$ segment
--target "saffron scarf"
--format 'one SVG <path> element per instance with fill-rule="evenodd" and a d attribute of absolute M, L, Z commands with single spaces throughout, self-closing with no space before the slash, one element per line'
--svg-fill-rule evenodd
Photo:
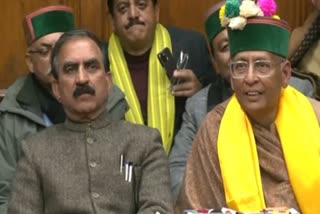
<path fill-rule="evenodd" d="M 283 90 L 280 100 L 279 107 L 275 123 L 280 138 L 289 177 L 296 199 L 303 213 L 318 213 L 320 210 L 320 204 L 317 197 L 320 191 L 320 157 L 319 153 L 320 143 L 320 131 L 319 124 L 310 101 L 298 91 L 289 86 Z M 218 153 L 226 200 L 229 207 L 239 211 L 258 211 L 266 208 L 264 198 L 257 151 L 254 135 L 251 124 L 234 95 L 233 95 L 226 109 L 221 122 L 218 139 Z"/>
<path fill-rule="evenodd" d="M 169 153 L 171 146 L 173 137 L 175 114 L 175 100 L 169 89 L 170 85 L 170 81 L 166 74 L 166 72 L 161 65 L 157 58 L 157 54 L 164 48 L 167 47 L 172 51 L 171 39 L 169 33 L 161 24 L 157 24 L 156 28 L 155 37 L 149 58 L 148 77 L 148 105 L 147 109 L 148 117 L 148 126 L 150 127 L 157 128 L 160 132 L 162 138 L 164 150 Z M 136 94 L 128 68 L 119 39 L 115 34 L 112 34 L 109 41 L 108 55 L 110 62 L 110 68 L 113 81 L 124 93 L 130 108 L 125 115 L 126 120 L 138 124 L 144 124 L 140 104 Z"/>

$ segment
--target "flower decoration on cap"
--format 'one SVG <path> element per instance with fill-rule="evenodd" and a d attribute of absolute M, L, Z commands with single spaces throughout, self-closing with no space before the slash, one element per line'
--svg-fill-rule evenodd
<path fill-rule="evenodd" d="M 257 4 L 261 9 L 263 12 L 264 16 L 270 17 L 274 16 L 277 10 L 277 6 L 274 0 L 259 0 L 257 3 Z"/>
<path fill-rule="evenodd" d="M 256 3 L 252 0 L 243 0 L 242 3 L 240 7 L 240 16 L 247 18 L 249 17 L 256 16 L 264 16 L 264 14 L 260 7 L 259 6 L 255 4 Z"/>
<path fill-rule="evenodd" d="M 255 16 L 265 16 L 274 18 L 279 19 L 279 17 L 275 15 L 276 9 L 277 11 L 277 6 L 274 0 L 258 0 L 257 5 L 254 0 L 226 0 L 224 11 L 220 10 L 220 21 L 222 26 L 231 28 L 232 30 L 236 29 L 241 30 L 244 28 L 247 23 L 247 18 Z"/>
<path fill-rule="evenodd" d="M 225 27 L 228 23 L 230 21 L 225 15 L 225 6 L 226 8 L 225 3 L 221 8 L 219 12 L 219 17 L 221 25 L 221 26 Z"/>
<path fill-rule="evenodd" d="M 226 5 L 225 16 L 229 18 L 231 18 L 239 16 L 240 12 L 240 1 L 238 0 L 227 0 L 225 4 Z"/>

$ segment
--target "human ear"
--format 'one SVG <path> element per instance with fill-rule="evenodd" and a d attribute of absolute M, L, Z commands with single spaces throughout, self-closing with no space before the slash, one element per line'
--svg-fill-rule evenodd
<path fill-rule="evenodd" d="M 291 64 L 289 60 L 285 60 L 285 61 L 281 63 L 282 69 L 281 73 L 282 75 L 282 84 L 283 88 L 286 88 L 289 84 L 290 79 L 291 77 L 292 69 Z"/>
<path fill-rule="evenodd" d="M 34 66 L 31 58 L 31 54 L 27 51 L 25 55 L 25 61 L 28 68 L 31 73 L 35 72 L 34 71 Z"/>
<path fill-rule="evenodd" d="M 52 92 L 55 98 L 60 102 L 60 98 L 61 98 L 59 89 L 59 85 L 57 84 L 59 84 L 57 80 L 55 79 L 54 79 L 51 84 L 51 86 Z"/>
<path fill-rule="evenodd" d="M 113 84 L 111 74 L 112 73 L 108 72 L 106 74 L 106 79 L 108 86 L 107 85 L 108 88 L 107 89 L 109 93 L 111 92 L 112 84 Z"/>

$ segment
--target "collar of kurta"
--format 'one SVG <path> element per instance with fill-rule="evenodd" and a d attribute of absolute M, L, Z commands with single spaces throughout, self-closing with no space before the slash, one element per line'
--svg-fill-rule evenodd
<path fill-rule="evenodd" d="M 101 113 L 97 118 L 91 121 L 85 122 L 81 122 L 73 121 L 68 118 L 65 122 L 65 124 L 66 128 L 72 131 L 79 132 L 83 132 L 85 131 L 99 129 L 108 126 L 111 122 L 112 121 L 108 119 L 108 113 L 107 109 Z"/>

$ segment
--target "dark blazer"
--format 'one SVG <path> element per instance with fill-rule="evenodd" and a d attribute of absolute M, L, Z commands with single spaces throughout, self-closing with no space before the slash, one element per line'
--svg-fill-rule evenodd
<path fill-rule="evenodd" d="M 189 60 L 186 68 L 192 70 L 198 78 L 204 87 L 205 86 L 212 82 L 217 78 L 214 71 L 211 61 L 209 52 L 206 41 L 204 36 L 198 32 L 179 28 L 173 27 L 167 27 L 171 38 L 174 60 L 177 61 L 180 55 L 181 50 L 185 53 L 189 53 Z M 175 97 L 176 109 L 175 123 L 174 136 L 180 128 L 182 121 L 182 115 L 185 110 L 186 97 Z"/>
<path fill-rule="evenodd" d="M 173 204 L 171 195 L 167 157 L 161 145 L 161 139 L 158 131 L 144 126 L 134 125 L 125 121 L 113 121 L 105 120 L 106 116 L 102 115 L 95 121 L 85 124 L 74 123 L 68 120 L 63 124 L 50 127 L 41 132 L 28 138 L 23 144 L 23 152 L 17 168 L 17 172 L 12 195 L 9 205 L 8 214 L 70 213 L 117 213 L 133 214 L 138 213 L 173 213 Z M 131 183 L 125 180 L 125 167 L 120 172 L 120 158 L 123 154 L 123 163 L 129 161 L 134 165 Z"/>

